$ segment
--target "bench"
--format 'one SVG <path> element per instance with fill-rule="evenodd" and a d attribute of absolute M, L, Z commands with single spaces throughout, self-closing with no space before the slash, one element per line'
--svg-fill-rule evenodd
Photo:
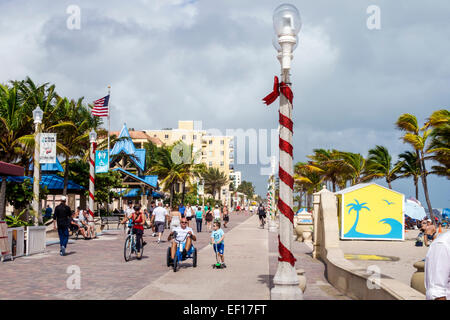
<path fill-rule="evenodd" d="M 112 224 L 117 224 L 117 229 L 119 229 L 120 224 L 121 220 L 121 216 L 117 215 L 113 215 L 115 216 L 111 216 L 101 217 L 101 224 L 102 226 L 106 225 L 108 226 L 107 230 L 109 230 L 109 225 Z"/>

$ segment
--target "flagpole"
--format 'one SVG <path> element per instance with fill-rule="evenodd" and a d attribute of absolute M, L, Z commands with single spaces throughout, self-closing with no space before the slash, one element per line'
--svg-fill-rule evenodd
<path fill-rule="evenodd" d="M 110 166 L 110 90 L 111 86 L 109 84 L 108 86 L 108 97 L 109 95 L 108 104 L 108 172 L 109 174 Z M 110 199 L 109 194 L 109 189 L 108 191 L 108 195 L 107 212 L 109 216 L 109 203 Z"/>

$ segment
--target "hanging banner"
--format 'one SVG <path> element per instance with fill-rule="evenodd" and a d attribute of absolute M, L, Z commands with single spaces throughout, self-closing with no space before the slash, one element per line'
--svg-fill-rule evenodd
<path fill-rule="evenodd" d="M 108 172 L 108 151 L 106 150 L 98 150 L 96 151 L 95 160 L 95 173 L 104 173 Z"/>
<path fill-rule="evenodd" d="M 40 133 L 40 139 L 39 137 L 40 145 L 40 159 L 39 163 L 41 164 L 50 163 L 48 164 L 56 163 L 56 133 Z"/>
<path fill-rule="evenodd" d="M 204 185 L 200 184 L 198 184 L 197 191 L 198 195 L 204 195 Z"/>

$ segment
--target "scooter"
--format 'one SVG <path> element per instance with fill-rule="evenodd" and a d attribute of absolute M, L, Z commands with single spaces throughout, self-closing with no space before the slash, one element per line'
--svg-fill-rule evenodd
<path fill-rule="evenodd" d="M 219 259 L 218 254 L 217 245 L 218 244 L 214 243 L 215 253 L 216 259 L 216 263 L 211 266 L 215 269 L 222 269 L 224 268 L 220 262 Z"/>

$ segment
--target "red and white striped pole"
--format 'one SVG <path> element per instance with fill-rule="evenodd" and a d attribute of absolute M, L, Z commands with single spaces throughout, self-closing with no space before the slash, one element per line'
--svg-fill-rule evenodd
<path fill-rule="evenodd" d="M 89 213 L 93 218 L 94 216 L 94 205 L 95 183 L 95 161 L 96 141 L 97 135 L 95 131 L 93 130 L 89 133 L 90 139 L 90 155 L 89 159 L 90 165 L 89 189 Z"/>
<path fill-rule="evenodd" d="M 273 102 L 274 98 L 281 93 L 280 99 L 279 122 L 280 126 L 279 135 L 279 147 L 280 151 L 279 158 L 279 191 L 278 208 L 280 212 L 279 217 L 280 222 L 279 231 L 279 261 L 277 271 L 273 279 L 274 287 L 271 291 L 271 299 L 276 300 L 303 300 L 303 293 L 298 286 L 299 282 L 294 266 L 296 260 L 292 252 L 293 238 L 293 220 L 294 216 L 293 207 L 293 187 L 294 183 L 293 174 L 293 142 L 292 144 L 293 131 L 292 110 L 293 94 L 290 87 L 291 84 L 289 76 L 292 57 L 292 53 L 297 42 L 297 35 L 301 26 L 300 16 L 295 6 L 288 4 L 283 4 L 275 9 L 273 17 L 274 28 L 278 38 L 276 49 L 280 52 L 279 58 L 281 65 L 281 82 L 278 86 L 278 79 L 275 77 L 274 92 L 267 97 L 269 102 Z"/>

